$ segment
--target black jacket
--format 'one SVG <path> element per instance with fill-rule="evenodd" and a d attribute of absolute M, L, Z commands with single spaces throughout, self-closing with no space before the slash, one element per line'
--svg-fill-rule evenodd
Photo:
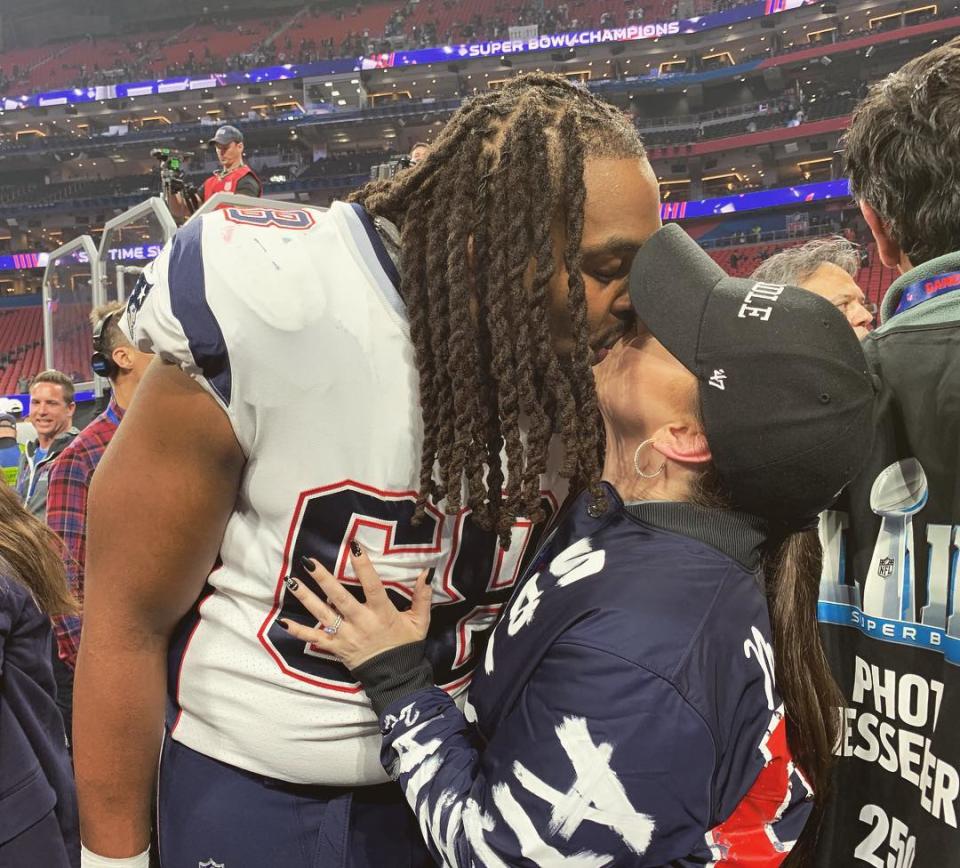
<path fill-rule="evenodd" d="M 901 277 L 889 291 L 883 305 L 883 325 L 865 339 L 864 348 L 870 367 L 881 381 L 877 434 L 865 471 L 850 487 L 835 510 L 824 514 L 820 525 L 825 551 L 818 616 L 828 656 L 847 705 L 841 715 L 840 756 L 818 855 L 819 868 L 860 864 L 888 864 L 960 868 L 960 689 L 960 305 L 960 286 L 894 314 L 906 288 L 917 284 L 919 295 L 960 281 L 959 253 L 933 260 Z"/>
<path fill-rule="evenodd" d="M 55 703 L 55 686 L 51 666 L 52 629 L 49 618 L 40 612 L 27 588 L 0 572 L 0 865 L 53 868 L 76 868 L 79 864 L 79 827 L 72 769 L 67 750 L 63 721 Z"/>

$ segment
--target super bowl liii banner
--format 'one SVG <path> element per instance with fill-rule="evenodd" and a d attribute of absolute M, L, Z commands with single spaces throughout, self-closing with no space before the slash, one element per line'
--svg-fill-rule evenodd
<path fill-rule="evenodd" d="M 960 771 L 960 596 L 957 592 L 960 525 L 926 524 L 922 540 L 913 531 L 927 501 L 928 487 L 925 472 L 915 459 L 907 459 L 888 466 L 872 483 L 869 506 L 881 521 L 866 575 L 854 576 L 845 543 L 848 516 L 839 512 L 824 513 L 819 530 L 825 552 L 819 606 L 821 633 L 836 678 L 848 703 L 842 711 L 835 786 L 821 837 L 817 863 L 820 868 L 867 866 L 878 868 L 960 868 Z M 924 575 L 918 575 L 918 546 L 924 547 Z"/>

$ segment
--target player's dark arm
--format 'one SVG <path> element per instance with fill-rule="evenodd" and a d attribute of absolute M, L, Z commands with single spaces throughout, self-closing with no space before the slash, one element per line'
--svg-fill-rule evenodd
<path fill-rule="evenodd" d="M 84 626 L 76 677 L 74 730 L 76 770 L 83 840 L 88 849 L 102 856 L 123 857 L 142 853 L 149 843 L 151 802 L 163 729 L 168 640 L 176 624 L 196 600 L 214 562 L 236 495 L 244 458 L 228 420 L 213 398 L 178 368 L 157 360 L 150 367 L 126 416 L 94 476 L 90 492 Z"/>

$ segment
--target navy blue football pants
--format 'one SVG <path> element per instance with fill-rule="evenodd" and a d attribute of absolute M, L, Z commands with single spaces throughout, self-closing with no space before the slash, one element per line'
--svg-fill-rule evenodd
<path fill-rule="evenodd" d="M 290 784 L 247 772 L 202 755 L 171 739 L 168 734 L 164 742 L 159 775 L 157 840 L 161 868 L 195 868 L 199 865 L 228 868 L 427 868 L 436 865 L 423 842 L 416 820 L 396 783 L 354 789 Z"/>

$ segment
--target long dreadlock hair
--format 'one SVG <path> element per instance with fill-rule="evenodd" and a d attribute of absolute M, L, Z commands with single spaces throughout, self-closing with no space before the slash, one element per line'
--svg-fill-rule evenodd
<path fill-rule="evenodd" d="M 618 110 L 559 76 L 536 73 L 517 77 L 500 90 L 472 98 L 452 116 L 425 160 L 392 179 L 372 182 L 350 197 L 371 213 L 394 222 L 401 230 L 400 272 L 418 371 L 424 432 L 417 516 L 422 516 L 428 497 L 453 514 L 466 503 L 482 527 L 496 530 L 504 547 L 518 515 L 542 521 L 540 476 L 545 471 L 551 435 L 558 433 L 564 449 L 560 474 L 601 497 L 597 402 L 593 381 L 580 253 L 584 216 L 584 160 L 590 157 L 646 157 L 643 145 L 633 126 Z M 562 261 L 568 276 L 569 317 L 575 345 L 570 358 L 557 357 L 548 325 L 548 286 L 558 267 L 555 245 L 558 234 L 563 238 Z"/>

